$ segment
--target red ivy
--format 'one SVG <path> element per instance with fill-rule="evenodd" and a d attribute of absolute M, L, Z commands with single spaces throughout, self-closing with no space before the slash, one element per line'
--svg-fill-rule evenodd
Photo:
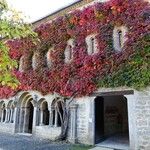
<path fill-rule="evenodd" d="M 134 45 L 138 42 L 140 38 L 149 32 L 148 28 L 150 21 L 144 18 L 144 13 L 150 10 L 149 4 L 141 0 L 112 0 L 105 3 L 96 3 L 82 10 L 76 10 L 62 17 L 58 17 L 50 23 L 45 23 L 41 25 L 35 30 L 38 34 L 41 40 L 41 44 L 46 43 L 43 49 L 48 51 L 49 47 L 54 46 L 54 50 L 51 52 L 50 57 L 52 62 L 52 66 L 50 69 L 46 68 L 43 68 L 37 71 L 29 70 L 25 72 L 21 72 L 17 71 L 14 72 L 17 78 L 21 83 L 17 90 L 35 90 L 39 91 L 44 94 L 53 93 L 54 91 L 59 93 L 65 96 L 70 96 L 77 91 L 78 96 L 82 96 L 90 94 L 98 88 L 97 81 L 103 77 L 113 72 L 123 63 L 127 60 L 129 56 L 135 53 Z M 15 40 L 7 42 L 10 48 L 10 56 L 14 59 L 19 60 L 22 55 L 27 55 L 31 52 L 37 51 L 37 50 L 30 41 L 24 40 Z M 124 47 L 123 51 L 119 53 L 115 53 L 110 43 L 112 43 L 112 34 L 114 26 L 118 26 L 123 25 L 127 26 L 129 31 L 127 35 L 128 39 Z M 87 54 L 85 38 L 89 35 L 94 33 L 98 34 L 97 35 L 98 46 L 99 52 L 91 56 Z M 75 46 L 73 50 L 73 54 L 74 58 L 70 64 L 64 64 L 64 50 L 66 46 L 67 40 L 72 37 L 75 41 Z M 7 87 L 0 87 L 0 97 L 7 97 L 12 96 L 16 92 Z M 42 59 L 38 61 L 42 61 Z"/>

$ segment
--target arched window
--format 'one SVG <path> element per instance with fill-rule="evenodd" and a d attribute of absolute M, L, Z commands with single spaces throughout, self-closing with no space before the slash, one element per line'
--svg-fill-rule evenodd
<path fill-rule="evenodd" d="M 115 27 L 113 31 L 113 43 L 115 51 L 119 51 L 118 52 L 122 50 L 123 47 L 125 42 L 127 39 L 126 37 L 127 29 L 125 26 L 121 26 L 119 27 Z"/>
<path fill-rule="evenodd" d="M 34 53 L 32 59 L 32 66 L 33 70 L 38 66 L 36 64 L 38 63 L 36 62 L 37 58 L 36 60 L 37 55 L 38 54 Z"/>
<path fill-rule="evenodd" d="M 73 58 L 73 53 L 74 43 L 73 39 L 69 39 L 71 40 L 68 40 L 66 48 L 64 53 L 65 55 L 65 61 L 66 63 L 70 62 Z"/>
<path fill-rule="evenodd" d="M 52 52 L 54 48 L 52 48 L 54 47 L 50 48 L 46 54 L 47 65 L 49 69 L 50 68 L 52 64 L 51 57 L 51 50 Z"/>
<path fill-rule="evenodd" d="M 46 53 L 45 55 L 46 52 L 45 51 L 43 52 L 44 51 L 39 52 L 41 51 L 38 51 L 34 52 L 34 53 L 32 57 L 32 66 L 33 70 L 35 70 L 41 68 L 47 67 Z"/>
<path fill-rule="evenodd" d="M 94 54 L 98 52 L 98 47 L 97 49 L 98 44 L 96 39 L 96 35 L 90 35 L 86 38 L 87 48 L 87 53 L 90 55 Z"/>
<path fill-rule="evenodd" d="M 27 53 L 29 54 L 26 54 L 22 56 L 21 57 L 19 63 L 19 71 L 22 72 L 26 71 L 32 68 L 32 53 Z"/>

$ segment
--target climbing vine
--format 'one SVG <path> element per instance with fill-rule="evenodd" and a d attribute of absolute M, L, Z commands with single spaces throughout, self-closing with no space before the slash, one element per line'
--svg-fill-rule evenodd
<path fill-rule="evenodd" d="M 19 90 L 37 90 L 44 94 L 56 92 L 64 96 L 71 96 L 74 92 L 79 96 L 89 95 L 99 87 L 112 87 L 125 86 L 139 88 L 147 87 L 150 82 L 150 26 L 149 28 L 150 21 L 149 17 L 150 11 L 149 3 L 141 0 L 112 0 L 105 3 L 96 3 L 81 10 L 76 10 L 63 16 L 57 18 L 50 23 L 44 23 L 35 29 L 41 41 L 36 47 L 30 40 L 17 40 L 9 41 L 8 43 L 10 50 L 10 54 L 11 58 L 17 60 L 19 64 L 20 56 L 33 55 L 36 51 L 41 52 L 41 54 L 46 54 L 51 47 L 53 49 L 50 54 L 52 65 L 50 68 L 42 65 L 38 66 L 38 70 L 28 69 L 24 72 L 16 70 L 13 71 L 13 75 L 18 79 L 20 83 L 17 89 L 13 90 L 9 87 L 0 87 L 0 97 L 8 97 L 13 95 Z M 116 52 L 113 48 L 113 30 L 115 26 L 125 26 L 128 28 L 127 39 L 121 52 Z M 87 55 L 87 46 L 85 40 L 87 36 L 94 33 L 96 35 L 96 39 L 98 43 L 98 52 L 92 55 Z M 64 52 L 67 42 L 70 38 L 74 39 L 75 45 L 73 49 L 73 60 L 67 64 L 64 63 Z M 38 61 L 43 63 L 43 56 Z"/>

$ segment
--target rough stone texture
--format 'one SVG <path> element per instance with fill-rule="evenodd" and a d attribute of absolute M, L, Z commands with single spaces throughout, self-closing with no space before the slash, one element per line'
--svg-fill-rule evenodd
<path fill-rule="evenodd" d="M 61 129 L 60 127 L 56 127 L 55 129 L 55 127 L 45 126 L 36 126 L 34 135 L 37 137 L 44 138 L 45 139 L 49 139 L 53 140 L 60 135 Z"/>
<path fill-rule="evenodd" d="M 77 105 L 78 103 L 77 114 L 77 122 L 76 120 L 77 126 L 77 142 L 87 144 L 93 144 L 93 138 L 92 134 L 90 134 L 89 130 L 92 131 L 93 131 L 93 123 L 91 127 L 91 124 L 93 119 L 94 119 L 92 115 L 91 117 L 92 110 L 91 112 L 92 107 L 91 103 L 93 102 L 94 98 L 92 97 L 82 97 L 84 98 L 80 98 L 76 100 Z"/>
<path fill-rule="evenodd" d="M 137 139 L 137 149 L 144 150 L 150 150 L 150 91 L 148 92 L 149 91 L 145 91 L 141 92 L 136 92 L 136 103 L 135 103 L 136 125 Z"/>

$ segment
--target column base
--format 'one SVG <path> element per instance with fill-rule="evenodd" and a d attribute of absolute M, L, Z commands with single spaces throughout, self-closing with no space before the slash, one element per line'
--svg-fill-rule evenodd
<path fill-rule="evenodd" d="M 42 123 L 40 123 L 39 126 L 44 126 L 44 124 Z"/>

